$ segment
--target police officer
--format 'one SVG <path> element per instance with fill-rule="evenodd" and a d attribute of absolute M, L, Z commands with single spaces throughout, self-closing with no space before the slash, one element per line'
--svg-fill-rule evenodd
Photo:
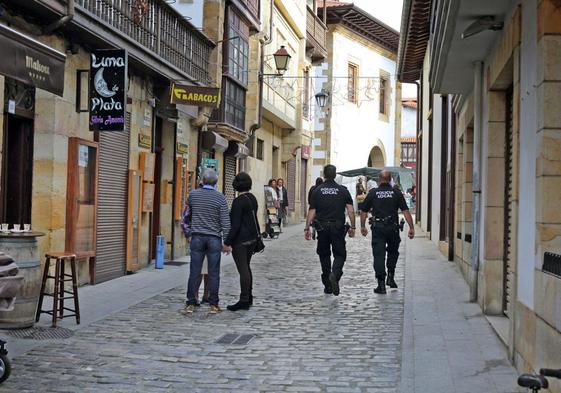
<path fill-rule="evenodd" d="M 398 218 L 398 209 L 402 211 L 409 226 L 409 231 L 408 235 L 411 240 L 415 236 L 413 221 L 402 192 L 391 185 L 391 173 L 383 170 L 379 175 L 379 187 L 370 190 L 365 200 L 361 205 L 361 232 L 363 236 L 367 236 L 368 232 L 365 225 L 367 216 L 371 212 L 372 245 L 374 261 L 374 268 L 378 285 L 374 292 L 380 294 L 386 294 L 386 284 L 392 288 L 398 288 L 394 278 L 395 269 L 399 255 L 399 248 L 400 240 Z M 387 281 L 385 261 L 387 250 Z"/>
<path fill-rule="evenodd" d="M 336 172 L 336 167 L 332 165 L 326 165 L 323 170 L 325 181 L 316 187 L 312 194 L 306 222 L 305 233 L 306 241 L 311 239 L 310 225 L 313 221 L 317 232 L 317 253 L 320 259 L 322 271 L 321 276 L 325 294 L 339 295 L 339 281 L 343 273 L 343 268 L 346 258 L 346 246 L 345 237 L 348 229 L 349 236 L 354 238 L 355 230 L 355 213 L 352 198 L 346 187 L 340 185 L 335 182 Z M 345 222 L 345 209 L 351 221 L 350 229 Z M 331 255 L 333 251 L 333 267 L 331 263 Z"/>

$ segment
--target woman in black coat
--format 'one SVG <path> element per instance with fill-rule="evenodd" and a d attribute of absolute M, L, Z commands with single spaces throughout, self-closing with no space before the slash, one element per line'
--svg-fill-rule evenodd
<path fill-rule="evenodd" d="M 238 302 L 232 305 L 228 305 L 227 309 L 231 311 L 236 311 L 241 309 L 246 310 L 253 304 L 252 285 L 253 278 L 250 265 L 251 259 L 255 249 L 255 245 L 259 235 L 259 223 L 257 218 L 258 202 L 254 195 L 250 193 L 252 182 L 251 177 L 246 173 L 242 172 L 235 176 L 233 183 L 233 188 L 240 194 L 233 201 L 230 213 L 231 228 L 224 244 L 232 247 L 232 254 L 238 271 L 240 275 L 240 282 L 241 294 Z"/>

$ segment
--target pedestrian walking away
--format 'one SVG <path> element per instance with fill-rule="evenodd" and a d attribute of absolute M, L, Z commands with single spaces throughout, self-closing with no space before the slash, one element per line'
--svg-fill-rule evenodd
<path fill-rule="evenodd" d="M 247 173 L 241 172 L 233 179 L 233 187 L 239 194 L 233 201 L 230 213 L 231 228 L 229 234 L 224 243 L 228 246 L 232 246 L 232 253 L 240 278 L 240 294 L 239 301 L 232 305 L 228 305 L 227 309 L 231 311 L 248 310 L 253 303 L 253 295 L 252 291 L 253 283 L 253 276 L 250 264 L 256 245 L 259 234 L 259 224 L 257 216 L 258 204 L 257 200 L 253 194 L 249 192 L 252 186 L 252 179 Z"/>
<path fill-rule="evenodd" d="M 203 261 L 206 255 L 208 263 L 208 300 L 210 304 L 210 313 L 220 312 L 219 301 L 220 270 L 221 252 L 230 253 L 232 248 L 222 243 L 227 237 L 230 229 L 230 220 L 227 203 L 224 195 L 214 189 L 219 178 L 213 169 L 205 169 L 203 176 L 203 187 L 192 191 L 188 196 L 187 202 L 191 216 L 191 225 L 192 233 L 190 245 L 190 270 L 187 289 L 187 301 L 182 313 L 188 314 L 193 312 L 197 303 L 197 298 Z"/>
<path fill-rule="evenodd" d="M 399 245 L 401 241 L 399 232 L 398 211 L 401 210 L 409 227 L 408 235 L 411 240 L 415 235 L 413 221 L 404 197 L 401 191 L 391 185 L 392 179 L 390 171 L 382 171 L 379 176 L 379 187 L 371 189 L 361 207 L 361 232 L 363 236 L 367 236 L 366 220 L 369 213 L 373 214 L 370 220 L 372 235 L 372 245 L 375 273 L 378 285 L 373 291 L 377 294 L 386 294 L 386 284 L 392 288 L 398 288 L 395 279 L 395 271 L 399 253 Z M 387 264 L 387 283 L 386 280 L 386 262 Z"/>
<path fill-rule="evenodd" d="M 355 231 L 355 214 L 352 197 L 347 188 L 335 183 L 336 167 L 332 165 L 326 165 L 323 170 L 325 181 L 314 190 L 312 194 L 305 229 L 305 240 L 311 240 L 310 225 L 314 220 L 318 237 L 317 248 L 317 253 L 320 259 L 322 271 L 321 279 L 324 286 L 324 292 L 328 294 L 332 293 L 337 297 L 340 291 L 339 282 L 343 273 L 343 267 L 346 260 L 346 245 L 345 238 L 347 231 L 345 220 L 345 210 L 348 214 L 351 224 L 348 232 L 350 237 L 354 237 Z M 333 267 L 330 259 L 333 252 Z"/>
<path fill-rule="evenodd" d="M 316 179 L 315 184 L 309 189 L 308 196 L 308 204 L 310 204 L 311 199 L 313 192 L 317 187 L 323 183 L 323 178 L 319 177 L 317 178 Z M 316 236 L 317 234 L 314 221 L 312 221 L 311 224 L 312 239 L 316 241 Z"/>

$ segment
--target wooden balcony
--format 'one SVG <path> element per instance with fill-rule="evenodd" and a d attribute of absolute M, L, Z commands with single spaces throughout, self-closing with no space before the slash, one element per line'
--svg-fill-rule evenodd
<path fill-rule="evenodd" d="M 252 32 L 258 32 L 260 29 L 260 0 L 231 0 L 230 4 L 232 4 L 240 13 L 249 25 Z"/>
<path fill-rule="evenodd" d="M 306 50 L 312 61 L 314 63 L 320 62 L 327 57 L 327 28 L 313 10 L 307 7 L 307 15 L 306 30 L 307 34 L 306 41 Z"/>
<path fill-rule="evenodd" d="M 209 55 L 215 44 L 173 9 L 163 0 L 123 0 L 119 1 L 107 0 L 76 0 L 76 7 L 109 25 L 158 57 L 164 60 L 181 71 L 191 76 L 193 80 L 208 84 L 211 80 L 209 73 Z"/>

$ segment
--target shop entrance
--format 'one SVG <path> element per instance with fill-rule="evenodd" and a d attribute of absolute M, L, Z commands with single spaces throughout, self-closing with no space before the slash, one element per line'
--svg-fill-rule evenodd
<path fill-rule="evenodd" d="M 33 160 L 33 120 L 15 115 L 7 115 L 5 118 L 6 123 L 3 146 L 4 146 L 3 169 L 2 179 L 4 179 L 2 198 L 2 222 L 12 224 L 31 224 L 31 218 L 32 184 Z"/>
<path fill-rule="evenodd" d="M 34 120 L 35 88 L 21 83 L 9 78 L 5 78 L 4 100 L 5 104 L 4 115 L 3 151 L 2 164 L 2 175 L 0 212 L 2 223 L 15 224 L 31 224 L 33 167 L 34 159 Z"/>
<path fill-rule="evenodd" d="M 161 234 L 161 205 L 160 205 L 162 189 L 161 190 L 162 170 L 163 149 L 162 142 L 162 131 L 163 121 L 161 117 L 156 117 L 156 122 L 154 144 L 155 163 L 154 168 L 154 186 L 155 184 L 154 199 L 152 218 L 151 253 L 151 258 L 155 260 L 156 254 L 156 237 Z"/>

